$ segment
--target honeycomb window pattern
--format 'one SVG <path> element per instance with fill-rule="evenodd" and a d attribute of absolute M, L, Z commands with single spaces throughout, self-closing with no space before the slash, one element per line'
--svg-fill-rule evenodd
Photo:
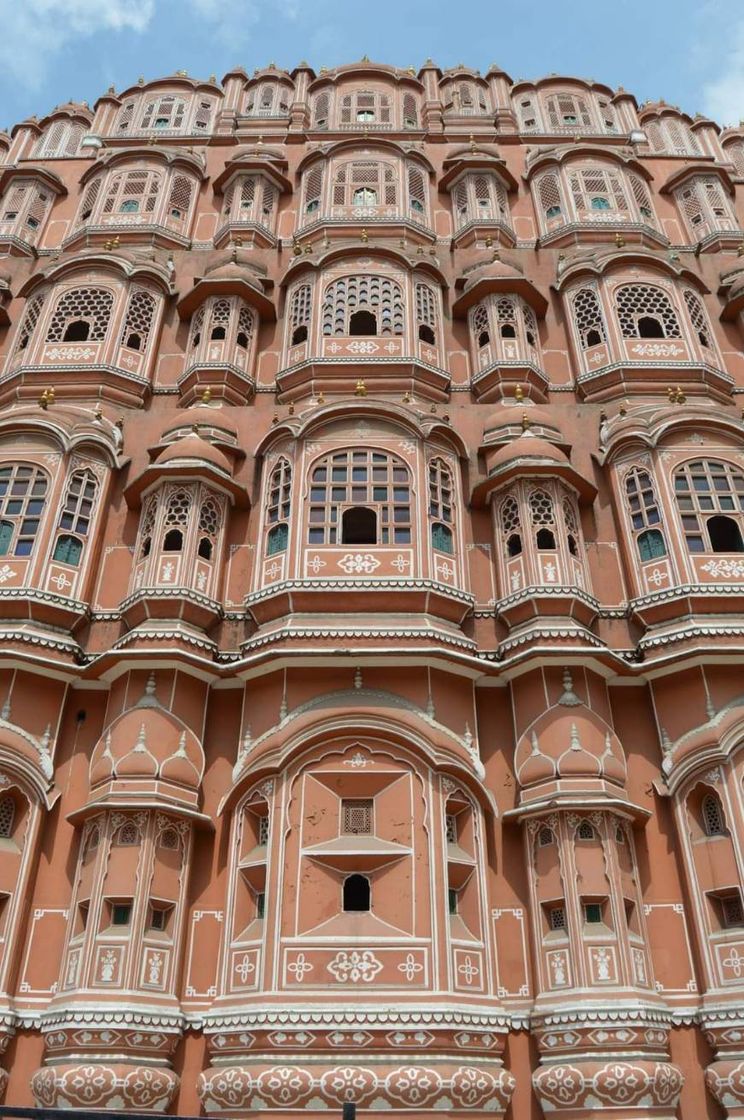
<path fill-rule="evenodd" d="M 668 295 L 658 287 L 646 284 L 627 284 L 617 289 L 615 295 L 615 304 L 622 336 L 627 339 L 634 339 L 647 337 L 681 338 L 682 334 L 679 319 Z M 658 324 L 659 335 L 650 335 L 644 332 L 644 327 L 650 320 Z"/>
<path fill-rule="evenodd" d="M 98 288 L 79 288 L 66 292 L 59 298 L 48 327 L 46 339 L 48 343 L 72 341 L 68 336 L 72 333 L 72 325 L 85 324 L 88 328 L 76 333 L 75 341 L 101 342 L 106 338 L 114 301 L 113 295 L 109 290 Z"/>

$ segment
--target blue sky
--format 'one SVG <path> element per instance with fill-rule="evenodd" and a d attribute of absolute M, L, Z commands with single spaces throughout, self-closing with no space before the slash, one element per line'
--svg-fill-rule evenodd
<path fill-rule="evenodd" d="M 0 128 L 35 112 L 39 117 L 67 98 L 93 100 L 110 85 L 122 90 L 141 74 L 150 79 L 183 68 L 196 77 L 220 76 L 238 63 L 250 71 L 271 61 L 290 68 L 303 57 L 316 69 L 367 56 L 399 66 L 419 66 L 428 55 L 444 68 L 461 61 L 483 70 L 495 61 L 513 77 L 539 77 L 549 72 L 586 76 L 631 90 L 641 100 L 661 97 L 691 113 L 703 111 L 724 124 L 744 119 L 744 0 L 448 0 L 233 0 L 0 0 Z"/>

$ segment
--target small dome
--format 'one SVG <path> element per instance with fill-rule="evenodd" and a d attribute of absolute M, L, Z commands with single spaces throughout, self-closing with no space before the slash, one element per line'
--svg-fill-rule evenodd
<path fill-rule="evenodd" d="M 489 469 L 491 473 L 500 467 L 515 460 L 529 459 L 534 462 L 552 462 L 563 466 L 570 465 L 568 457 L 564 452 L 546 440 L 541 438 L 523 434 L 498 450 L 490 460 Z"/>
<path fill-rule="evenodd" d="M 199 428 L 206 427 L 218 429 L 228 435 L 232 440 L 236 440 L 238 435 L 238 427 L 229 416 L 227 409 L 220 407 L 212 407 L 201 404 L 185 410 L 180 410 L 175 416 L 170 418 L 161 433 L 161 441 L 173 432 L 188 427 L 192 429 L 195 425 Z"/>
<path fill-rule="evenodd" d="M 157 465 L 161 466 L 167 463 L 207 463 L 232 477 L 232 467 L 226 455 L 211 443 L 195 434 L 181 437 L 162 451 L 157 460 Z"/>
<path fill-rule="evenodd" d="M 542 714 L 520 738 L 515 755 L 515 768 L 520 785 L 524 788 L 543 782 L 551 782 L 561 779 L 604 781 L 623 787 L 626 777 L 626 767 L 623 749 L 616 735 L 605 721 L 582 703 L 569 688 L 559 702 Z"/>
<path fill-rule="evenodd" d="M 193 801 L 193 795 L 199 788 L 204 765 L 203 751 L 198 739 L 183 723 L 163 708 L 147 692 L 141 702 L 115 720 L 95 747 L 91 759 L 89 775 L 93 791 L 103 783 L 122 782 L 128 790 L 133 782 L 166 782 L 170 785 L 181 788 L 189 801 Z"/>
<path fill-rule="evenodd" d="M 525 278 L 523 272 L 516 267 L 498 259 L 478 267 L 469 274 L 463 290 L 467 292 L 483 280 L 492 279 L 504 280 L 509 279 L 523 282 Z"/>

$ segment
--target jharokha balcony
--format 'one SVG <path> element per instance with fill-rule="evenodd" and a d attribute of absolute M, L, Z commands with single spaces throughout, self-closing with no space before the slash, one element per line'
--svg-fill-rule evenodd
<path fill-rule="evenodd" d="M 287 279 L 288 291 L 285 314 L 286 328 L 283 367 L 277 377 L 281 401 L 290 401 L 311 392 L 364 392 L 367 385 L 378 392 L 414 393 L 432 401 L 446 401 L 451 379 L 446 369 L 441 331 L 442 325 L 441 279 L 438 269 L 421 260 L 390 252 L 362 258 L 354 254 L 354 265 L 329 252 L 318 270 L 305 258 L 293 266 Z M 357 271 L 361 265 L 369 270 L 362 274 Z"/>

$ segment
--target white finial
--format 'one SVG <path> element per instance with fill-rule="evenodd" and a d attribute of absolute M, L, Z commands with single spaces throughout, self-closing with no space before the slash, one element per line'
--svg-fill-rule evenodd
<path fill-rule="evenodd" d="M 40 740 L 40 745 L 43 751 L 48 752 L 49 745 L 51 738 L 51 727 L 48 723 Z"/>
<path fill-rule="evenodd" d="M 281 723 L 287 718 L 288 712 L 286 681 L 286 676 L 285 674 L 283 692 L 279 710 L 279 717 Z"/>
<path fill-rule="evenodd" d="M 672 745 L 668 734 L 665 728 L 662 726 L 660 730 L 662 751 L 666 754 L 671 753 Z"/>
<path fill-rule="evenodd" d="M 138 753 L 146 753 L 146 731 L 144 722 L 142 722 L 140 728 L 135 745 L 134 744 L 133 752 Z"/>
<path fill-rule="evenodd" d="M 570 749 L 576 751 L 581 750 L 581 745 L 578 731 L 576 725 L 572 723 L 570 734 Z"/>
<path fill-rule="evenodd" d="M 467 749 L 470 751 L 472 747 L 473 743 L 473 736 L 468 723 L 466 722 L 464 735 L 463 740 Z"/>
<path fill-rule="evenodd" d="M 176 756 L 183 757 L 187 757 L 186 748 L 186 732 L 184 728 L 181 733 L 179 740 L 178 747 L 176 752 Z"/>
<path fill-rule="evenodd" d="M 532 755 L 536 755 L 540 754 L 538 739 L 535 731 L 532 731 L 531 736 Z"/>
<path fill-rule="evenodd" d="M 432 694 L 430 689 L 429 689 L 426 706 L 426 714 L 428 718 L 432 720 L 435 719 L 435 707 Z"/>
<path fill-rule="evenodd" d="M 145 694 L 148 696 L 154 696 L 156 689 L 156 684 L 154 671 L 151 671 L 148 677 L 145 688 Z"/>
<path fill-rule="evenodd" d="M 558 701 L 558 703 L 564 706 L 576 706 L 581 704 L 580 700 L 573 690 L 573 682 L 571 672 L 567 666 L 563 673 L 563 686 L 564 690 Z"/>
<path fill-rule="evenodd" d="M 11 707 L 10 690 L 0 712 L 0 716 L 4 721 L 8 721 L 10 717 L 11 711 Z"/>
<path fill-rule="evenodd" d="M 354 677 L 353 685 L 356 690 L 362 689 L 363 685 L 363 681 L 361 668 L 357 667 L 355 672 Z"/>

